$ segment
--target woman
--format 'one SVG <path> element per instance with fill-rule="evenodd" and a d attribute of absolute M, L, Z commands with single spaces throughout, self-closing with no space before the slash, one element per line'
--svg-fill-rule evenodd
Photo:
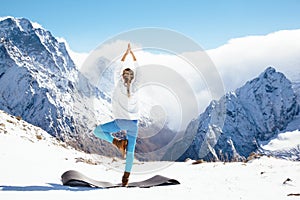
<path fill-rule="evenodd" d="M 134 153 L 138 131 L 138 121 L 139 117 L 138 108 L 137 93 L 136 95 L 138 81 L 135 75 L 134 69 L 129 68 L 125 68 L 120 75 L 117 69 L 117 75 L 122 77 L 117 81 L 115 81 L 116 85 L 113 95 L 112 102 L 113 112 L 115 120 L 105 124 L 100 125 L 95 128 L 94 133 L 98 138 L 105 140 L 115 145 L 121 152 L 124 158 L 126 156 L 126 161 L 125 170 L 124 174 L 122 178 L 122 186 L 128 186 L 128 182 L 133 163 L 134 157 Z M 129 43 L 126 51 L 121 60 L 123 64 L 128 54 L 131 54 L 136 68 L 137 66 L 136 58 L 131 49 L 130 45 Z M 116 138 L 112 136 L 112 134 L 120 131 L 126 131 L 126 139 L 121 140 Z"/>

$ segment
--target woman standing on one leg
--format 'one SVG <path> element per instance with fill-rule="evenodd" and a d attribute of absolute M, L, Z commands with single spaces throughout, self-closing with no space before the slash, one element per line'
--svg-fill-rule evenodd
<path fill-rule="evenodd" d="M 112 101 L 113 112 L 115 119 L 111 122 L 97 126 L 94 131 L 94 133 L 97 137 L 107 141 L 115 145 L 121 152 L 124 158 L 126 156 L 126 163 L 125 170 L 124 174 L 122 178 L 122 186 L 128 186 L 128 182 L 130 173 L 132 168 L 134 157 L 134 153 L 138 131 L 138 121 L 139 117 L 138 108 L 137 94 L 136 93 L 138 80 L 137 82 L 138 75 L 134 72 L 134 68 L 137 69 L 137 65 L 136 58 L 131 49 L 130 44 L 128 44 L 128 48 L 120 61 L 124 62 L 128 54 L 131 54 L 134 62 L 134 67 L 130 68 L 126 68 L 122 70 L 122 75 L 117 69 L 117 76 L 122 77 L 117 81 L 115 81 L 116 85 L 113 96 Z M 126 131 L 126 139 L 122 140 L 113 137 L 112 134 L 121 131 L 121 130 Z"/>

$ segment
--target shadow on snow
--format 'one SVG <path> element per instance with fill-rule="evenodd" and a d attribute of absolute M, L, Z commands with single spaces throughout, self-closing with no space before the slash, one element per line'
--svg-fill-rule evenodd
<path fill-rule="evenodd" d="M 82 187 L 74 187 L 64 186 L 59 184 L 51 183 L 46 183 L 49 185 L 41 186 L 4 186 L 0 185 L 0 191 L 38 191 L 63 191 L 61 190 L 68 191 L 86 191 L 100 189 L 100 188 Z"/>

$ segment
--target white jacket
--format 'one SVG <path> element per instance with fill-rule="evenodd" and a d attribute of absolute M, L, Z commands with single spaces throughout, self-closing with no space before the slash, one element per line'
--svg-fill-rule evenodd
<path fill-rule="evenodd" d="M 118 68 L 115 73 L 115 85 L 112 98 L 112 108 L 113 114 L 115 119 L 119 119 L 138 120 L 139 118 L 139 106 L 137 90 L 138 90 L 139 78 L 138 68 L 138 64 L 135 60 L 134 65 L 135 66 L 126 66 L 124 65 Z M 133 70 L 134 72 L 134 78 L 131 84 L 130 89 L 130 97 L 128 97 L 127 92 L 127 88 L 124 84 L 123 78 L 122 77 L 122 73 L 125 68 L 129 68 Z"/>

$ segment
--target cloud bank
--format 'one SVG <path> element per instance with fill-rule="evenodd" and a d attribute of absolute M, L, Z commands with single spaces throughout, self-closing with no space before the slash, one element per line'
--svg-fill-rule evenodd
<path fill-rule="evenodd" d="M 228 43 L 215 49 L 209 50 L 207 52 L 217 68 L 223 80 L 227 92 L 228 91 L 232 91 L 241 86 L 247 81 L 252 79 L 260 74 L 263 70 L 269 66 L 273 67 L 279 71 L 284 73 L 291 81 L 300 81 L 300 29 L 296 30 L 284 30 L 268 34 L 269 35 L 254 36 L 250 36 L 228 40 Z"/>
<path fill-rule="evenodd" d="M 283 30 L 265 35 L 253 36 L 248 36 L 229 40 L 227 43 L 215 49 L 208 50 L 204 52 L 186 52 L 178 55 L 165 53 L 154 49 L 144 49 L 141 44 L 132 44 L 133 49 L 135 49 L 136 56 L 139 62 L 140 66 L 155 66 L 159 65 L 170 68 L 183 78 L 192 89 L 198 104 L 198 108 L 196 110 L 193 105 L 185 105 L 183 108 L 189 110 L 190 116 L 183 119 L 185 125 L 193 118 L 202 113 L 211 101 L 223 95 L 222 90 L 215 90 L 219 85 L 214 83 L 220 81 L 214 78 L 217 76 L 209 71 L 216 70 L 225 88 L 226 92 L 233 91 L 237 88 L 242 86 L 248 81 L 256 77 L 268 67 L 271 66 L 282 72 L 292 81 L 300 81 L 300 29 L 298 30 Z M 178 124 L 178 120 L 175 116 L 180 115 L 182 107 L 175 101 L 172 95 L 168 100 L 168 95 L 175 91 L 177 87 L 181 87 L 181 83 L 174 79 L 170 90 L 164 95 L 158 96 L 163 89 L 153 90 L 156 88 L 150 88 L 144 92 L 144 96 L 148 95 L 146 99 L 152 102 L 154 106 L 160 105 L 166 113 L 170 115 L 170 124 Z M 95 66 L 93 63 L 99 63 L 99 59 L 103 59 L 103 63 L 118 62 L 126 48 L 129 41 L 121 41 L 119 40 L 114 43 L 102 46 L 89 55 L 90 59 L 84 64 L 87 66 L 84 70 L 92 72 L 91 79 L 97 79 L 95 70 L 89 68 Z M 200 75 L 195 72 L 186 58 L 197 59 L 202 56 L 208 55 L 215 66 L 199 61 L 203 64 Z M 87 53 L 80 57 L 73 53 L 71 55 L 75 62 L 79 62 L 81 58 L 87 58 Z M 190 94 L 186 94 L 186 98 L 179 101 L 189 103 Z M 168 73 L 164 76 L 169 79 Z M 203 62 L 208 62 L 204 58 Z M 94 55 L 95 59 L 91 59 Z"/>
<path fill-rule="evenodd" d="M 74 52 L 70 47 L 68 43 L 65 38 L 60 37 L 56 37 L 57 41 L 65 44 L 67 50 L 70 56 L 77 67 L 78 68 L 80 68 L 86 59 L 88 57 L 89 53 L 84 53 Z M 38 26 L 38 24 L 35 24 L 35 26 Z"/>

